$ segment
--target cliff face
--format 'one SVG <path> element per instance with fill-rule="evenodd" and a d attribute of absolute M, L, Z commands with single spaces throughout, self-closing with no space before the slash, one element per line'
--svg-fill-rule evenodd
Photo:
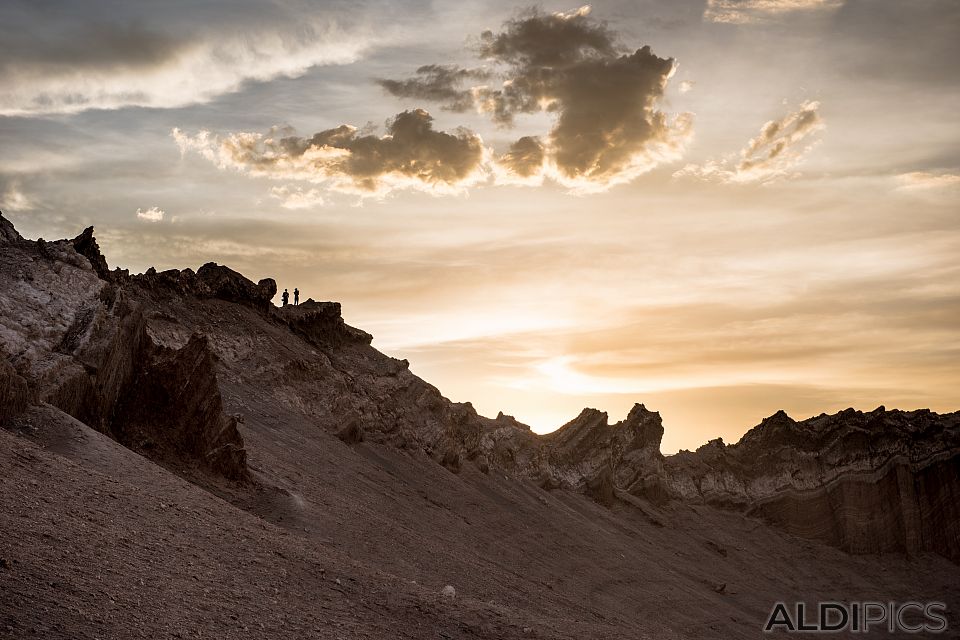
<path fill-rule="evenodd" d="M 235 481 L 247 478 L 242 441 L 234 419 L 224 416 L 212 353 L 205 339 L 199 337 L 179 351 L 156 346 L 150 338 L 142 304 L 130 294 L 128 283 L 120 272 L 109 272 L 90 228 L 73 241 L 29 243 L 5 230 L 0 248 L 0 301 L 5 311 L 0 336 L 4 356 L 0 369 L 0 391 L 5 396 L 3 415 L 8 422 L 30 405 L 44 402 L 152 458 L 179 469 L 195 464 Z"/>
<path fill-rule="evenodd" d="M 850 409 L 797 422 L 781 411 L 762 422 L 731 447 L 716 440 L 693 453 L 684 452 L 668 459 L 665 471 L 670 493 L 679 499 L 734 506 L 764 518 L 797 535 L 825 542 L 855 553 L 935 551 L 960 563 L 960 521 L 957 517 L 957 500 L 960 495 L 960 414 L 938 415 L 926 410 L 906 412 L 881 408 L 865 413 Z"/>
<path fill-rule="evenodd" d="M 715 440 L 695 451 L 665 457 L 659 452 L 663 429 L 659 414 L 637 404 L 624 420 L 610 425 L 607 414 L 590 408 L 553 433 L 539 436 L 510 416 L 482 417 L 467 403 L 452 403 L 409 370 L 408 362 L 387 357 L 371 347 L 371 336 L 344 323 L 339 303 L 311 301 L 277 310 L 270 302 L 277 289 L 274 280 L 251 281 L 225 267 L 210 263 L 198 268 L 131 275 L 108 268 L 90 228 L 73 240 L 43 243 L 26 241 L 0 216 L 0 301 L 7 310 L 0 327 L 0 421 L 10 421 L 27 406 L 43 401 L 189 478 L 195 468 L 235 482 L 281 487 L 286 477 L 248 469 L 245 435 L 264 443 L 282 441 L 288 424 L 304 422 L 349 444 L 372 442 L 430 458 L 455 474 L 470 466 L 486 474 L 500 473 L 533 481 L 543 489 L 576 490 L 611 508 L 639 509 L 659 523 L 658 511 L 676 503 L 713 505 L 759 517 L 787 531 L 858 553 L 934 551 L 960 563 L 960 414 L 937 415 L 928 411 L 847 411 L 797 422 L 780 412 L 768 418 L 732 446 Z M 246 429 L 243 417 L 259 426 Z"/>

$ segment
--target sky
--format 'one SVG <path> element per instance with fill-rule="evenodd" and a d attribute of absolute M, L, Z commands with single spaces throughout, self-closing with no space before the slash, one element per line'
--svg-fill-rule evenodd
<path fill-rule="evenodd" d="M 664 453 L 695 448 L 715 437 L 731 442 L 779 408 L 800 419 L 848 407 L 960 410 L 960 75 L 960 3 L 951 0 L 610 0 L 583 6 L 553 2 L 531 5 L 495 1 L 121 1 L 11 0 L 0 5 L 0 208 L 26 237 L 72 237 L 91 223 L 112 268 L 193 268 L 212 260 L 317 300 L 340 300 L 346 321 L 374 334 L 374 347 L 401 359 L 453 401 L 470 401 L 485 416 L 506 412 L 541 432 L 552 431 L 592 406 L 620 421 L 636 401 L 662 414 Z"/>

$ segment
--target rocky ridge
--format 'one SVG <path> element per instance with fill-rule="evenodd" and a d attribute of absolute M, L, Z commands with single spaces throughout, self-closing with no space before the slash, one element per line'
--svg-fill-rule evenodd
<path fill-rule="evenodd" d="M 370 441 L 426 454 L 455 474 L 469 464 L 485 474 L 495 471 L 531 480 L 545 490 L 562 489 L 585 493 L 605 506 L 638 508 L 657 522 L 658 508 L 671 503 L 710 504 L 760 517 L 792 533 L 858 553 L 933 551 L 960 563 L 960 415 L 878 410 L 866 413 L 851 410 L 797 422 L 780 412 L 762 422 L 732 446 L 715 440 L 695 451 L 665 457 L 659 452 L 663 429 L 659 414 L 637 404 L 623 421 L 611 424 L 606 413 L 590 408 L 555 432 L 541 436 L 509 416 L 482 417 L 467 403 L 452 403 L 409 370 L 408 363 L 376 352 L 370 335 L 344 323 L 338 303 L 309 301 L 297 307 L 274 308 L 275 282 L 269 279 L 254 283 L 226 267 L 210 263 L 198 268 L 132 275 L 108 268 L 90 228 L 73 240 L 27 242 L 0 215 L 0 302 L 13 312 L 0 327 L 0 395 L 4 400 L 0 420 L 11 422 L 28 406 L 44 402 L 191 479 L 200 471 L 234 482 L 261 485 L 270 482 L 249 468 L 242 433 L 242 415 L 270 402 L 293 408 L 323 430 L 348 443 Z"/>

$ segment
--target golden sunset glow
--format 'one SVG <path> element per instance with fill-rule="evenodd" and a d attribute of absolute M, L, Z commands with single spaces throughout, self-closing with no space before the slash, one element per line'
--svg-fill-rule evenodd
<path fill-rule="evenodd" d="M 528 7 L 505 3 L 364 3 L 336 8 L 285 5 L 269 15 L 255 3 L 240 3 L 224 16 L 139 14 L 131 6 L 84 29 L 68 8 L 48 20 L 51 43 L 67 32 L 98 36 L 41 48 L 6 37 L 0 75 L 0 207 L 26 237 L 72 237 L 92 223 L 109 265 L 136 270 L 193 267 L 210 259 L 318 300 L 340 301 L 346 321 L 373 334 L 375 347 L 400 359 L 454 401 L 470 401 L 484 415 L 509 414 L 543 432 L 554 430 L 590 405 L 621 420 L 636 401 L 662 413 L 665 453 L 694 448 L 719 435 L 731 442 L 778 408 L 800 418 L 850 407 L 956 410 L 960 385 L 960 162 L 958 154 L 957 4 L 948 2 L 903 3 L 832 0 L 648 1 Z M 11 30 L 29 10 L 9 10 Z"/>

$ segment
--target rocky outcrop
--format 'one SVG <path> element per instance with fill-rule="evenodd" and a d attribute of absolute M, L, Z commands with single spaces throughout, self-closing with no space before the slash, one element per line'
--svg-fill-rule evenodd
<path fill-rule="evenodd" d="M 21 242 L 23 240 L 22 236 L 18 233 L 11 222 L 0 213 L 0 245 L 5 244 L 13 244 Z"/>
<path fill-rule="evenodd" d="M 298 305 L 287 305 L 280 310 L 281 315 L 286 319 L 291 329 L 319 347 L 334 347 L 350 343 L 371 344 L 372 336 L 368 333 L 347 325 L 341 315 L 341 305 L 337 302 L 319 302 L 309 299 Z"/>
<path fill-rule="evenodd" d="M 255 284 L 237 272 L 223 266 L 210 262 L 200 267 L 196 274 L 196 284 L 193 293 L 201 297 L 208 296 L 248 305 L 264 310 L 268 307 L 277 290 L 276 282 L 272 279 L 264 279 Z"/>
<path fill-rule="evenodd" d="M 152 343 L 141 303 L 131 296 L 131 282 L 108 271 L 90 227 L 74 240 L 43 243 L 18 242 L 4 246 L 0 258 L 0 301 L 12 311 L 0 327 L 0 394 L 3 400 L 0 421 L 6 421 L 32 404 L 44 402 L 153 459 L 181 471 L 193 465 L 234 481 L 248 478 L 242 439 L 235 419 L 224 415 L 212 351 L 204 337 L 193 339 L 181 350 L 169 350 Z M 202 282 L 223 282 L 226 278 L 207 273 Z M 261 301 L 265 293 L 254 286 L 254 293 Z M 211 289 L 223 295 L 226 288 Z"/>
<path fill-rule="evenodd" d="M 196 273 L 190 269 L 174 269 L 158 272 L 151 267 L 143 274 L 129 276 L 130 281 L 147 290 L 163 290 L 180 295 L 187 295 L 202 298 L 217 298 L 265 311 L 270 307 L 272 298 L 276 295 L 277 287 L 276 282 L 271 278 L 262 279 L 256 284 L 235 271 L 227 267 L 212 262 L 204 264 Z"/>
<path fill-rule="evenodd" d="M 40 385 L 44 400 L 101 432 L 110 433 L 118 402 L 133 386 L 138 370 L 149 358 L 149 340 L 146 335 L 143 314 L 136 305 L 121 294 L 108 305 L 99 299 L 79 309 L 57 347 L 63 363 L 55 376 L 43 378 Z"/>
<path fill-rule="evenodd" d="M 600 492 L 606 502 L 616 489 L 658 500 L 664 499 L 661 486 L 662 457 L 659 450 L 663 432 L 662 422 L 658 413 L 649 411 L 641 404 L 636 404 L 623 421 L 610 425 L 607 414 L 594 409 L 586 409 L 574 420 L 554 432 L 541 437 L 548 452 L 547 459 L 548 473 L 561 480 L 560 485 L 581 487 L 593 493 Z"/>
<path fill-rule="evenodd" d="M 230 480 L 246 480 L 249 476 L 246 466 L 246 453 L 237 426 L 237 417 L 225 415 L 218 386 L 213 353 L 205 336 L 194 335 L 184 347 L 176 351 L 158 353 L 149 364 L 137 370 L 131 389 L 118 404 L 111 426 L 112 436 L 127 446 L 175 467 L 194 461 Z"/>
<path fill-rule="evenodd" d="M 94 236 L 94 227 L 90 226 L 85 229 L 82 233 L 72 240 L 73 246 L 77 253 L 87 258 L 93 268 L 99 277 L 108 281 L 112 280 L 113 276 L 109 269 L 105 258 L 100 251 L 99 246 Z"/>

